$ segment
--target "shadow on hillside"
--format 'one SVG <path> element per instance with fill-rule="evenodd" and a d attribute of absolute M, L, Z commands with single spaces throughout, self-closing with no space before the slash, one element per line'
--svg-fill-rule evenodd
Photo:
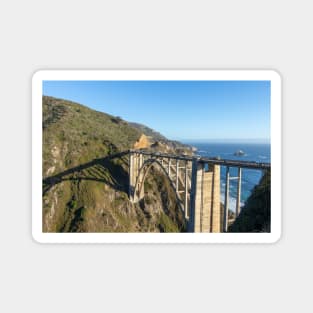
<path fill-rule="evenodd" d="M 119 164 L 114 163 L 112 157 L 109 156 L 107 157 L 93 160 L 87 163 L 77 166 L 55 175 L 43 179 L 43 196 L 54 186 L 64 181 L 94 181 L 101 182 L 109 186 L 117 191 L 127 192 L 128 188 L 128 172 Z M 126 165 L 128 165 L 127 160 L 126 162 L 122 156 L 119 159 Z"/>

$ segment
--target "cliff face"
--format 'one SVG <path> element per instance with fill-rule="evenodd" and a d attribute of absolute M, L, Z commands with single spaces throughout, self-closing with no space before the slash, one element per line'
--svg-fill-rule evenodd
<path fill-rule="evenodd" d="M 142 149 L 149 148 L 151 144 L 148 137 L 146 135 L 142 134 L 139 139 L 135 142 L 134 147 L 134 149 Z"/>
<path fill-rule="evenodd" d="M 183 231 L 185 226 L 183 219 L 174 199 L 175 195 L 165 178 L 159 173 L 148 175 L 145 188 L 147 196 L 142 202 L 134 205 L 128 201 L 128 157 L 112 160 L 108 156 L 117 152 L 133 148 L 136 142 L 142 145 L 147 143 L 141 132 L 120 118 L 92 110 L 76 103 L 50 97 L 43 97 L 43 231 L 48 232 L 137 232 L 144 231 L 157 232 Z"/>
<path fill-rule="evenodd" d="M 129 122 L 130 125 L 136 129 L 141 133 L 145 134 L 149 139 L 152 142 L 163 140 L 167 140 L 168 139 L 158 132 L 150 128 L 145 125 L 139 124 L 140 123 Z"/>
<path fill-rule="evenodd" d="M 271 232 L 271 175 L 269 170 L 263 176 L 259 184 L 255 187 L 250 196 L 246 202 L 239 215 L 233 224 L 229 228 L 229 232 Z"/>
<path fill-rule="evenodd" d="M 133 126 L 138 131 L 143 134 L 142 138 L 136 144 L 136 149 L 143 148 L 155 151 L 167 153 L 172 153 L 192 155 L 193 154 L 193 150 L 191 146 L 182 143 L 174 140 L 169 140 L 161 134 L 150 128 L 144 125 L 137 123 L 130 122 L 129 125 Z"/>

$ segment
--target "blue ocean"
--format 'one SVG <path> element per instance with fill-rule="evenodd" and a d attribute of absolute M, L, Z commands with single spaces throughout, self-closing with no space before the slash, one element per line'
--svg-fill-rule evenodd
<path fill-rule="evenodd" d="M 197 148 L 196 154 L 205 157 L 219 157 L 223 159 L 263 162 L 270 163 L 271 161 L 270 148 L 270 144 L 258 144 L 246 143 L 242 144 L 238 143 L 221 143 L 185 142 L 190 145 Z M 251 193 L 254 186 L 258 184 L 262 175 L 262 171 L 247 169 L 242 169 L 241 201 L 241 205 L 243 205 Z M 237 181 L 236 179 L 230 181 L 230 209 L 235 212 L 236 199 Z M 226 168 L 222 165 L 221 170 L 221 200 L 224 204 L 225 192 Z M 230 177 L 236 177 L 238 172 L 237 168 L 230 168 Z M 244 154 L 240 156 L 235 155 L 240 149 Z"/>

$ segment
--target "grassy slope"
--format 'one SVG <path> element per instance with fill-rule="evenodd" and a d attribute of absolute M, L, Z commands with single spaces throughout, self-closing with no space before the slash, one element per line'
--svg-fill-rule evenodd
<path fill-rule="evenodd" d="M 43 97 L 43 137 L 44 143 L 43 147 L 44 165 L 43 163 L 44 177 L 48 168 L 54 165 L 51 155 L 51 151 L 56 145 L 55 155 L 61 154 L 60 158 L 63 162 L 57 164 L 58 170 L 63 170 L 89 161 L 94 158 L 102 157 L 115 152 L 129 149 L 140 136 L 140 132 L 134 128 L 129 126 L 126 122 L 104 113 L 94 111 L 84 106 L 68 101 L 47 97 Z"/>
<path fill-rule="evenodd" d="M 121 119 L 103 113 L 97 112 L 78 104 L 68 101 L 43 96 L 43 230 L 50 232 L 123 232 L 152 231 L 179 231 L 184 228 L 182 219 L 177 210 L 173 197 L 175 196 L 161 176 L 150 175 L 147 179 L 150 183 L 147 193 L 153 196 L 154 204 L 143 202 L 135 206 L 128 201 L 127 193 L 128 183 L 127 158 L 111 161 L 104 157 L 116 152 L 129 149 L 141 135 L 140 131 Z"/>

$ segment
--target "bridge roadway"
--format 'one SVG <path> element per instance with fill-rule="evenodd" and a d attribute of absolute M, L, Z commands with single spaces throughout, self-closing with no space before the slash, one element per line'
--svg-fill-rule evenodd
<path fill-rule="evenodd" d="M 128 153 L 136 153 L 152 157 L 181 160 L 190 161 L 197 160 L 197 162 L 202 163 L 214 164 L 224 166 L 233 167 L 237 167 L 253 169 L 270 169 L 271 165 L 270 163 L 266 163 L 249 161 L 243 161 L 226 159 L 214 158 L 209 158 L 197 156 L 186 156 L 182 155 L 170 154 L 155 152 L 151 152 L 144 150 L 128 150 L 127 154 Z"/>

